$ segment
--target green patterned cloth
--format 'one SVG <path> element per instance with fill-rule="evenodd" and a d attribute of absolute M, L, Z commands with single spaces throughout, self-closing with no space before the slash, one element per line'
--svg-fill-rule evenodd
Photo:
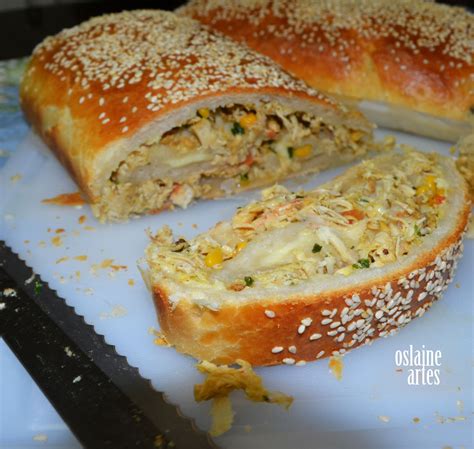
<path fill-rule="evenodd" d="M 28 131 L 28 127 L 24 120 L 19 106 L 18 97 L 18 87 L 27 59 L 26 58 L 12 60 L 0 61 L 0 167 L 4 165 L 9 155 L 16 149 L 18 145 L 24 138 Z"/>

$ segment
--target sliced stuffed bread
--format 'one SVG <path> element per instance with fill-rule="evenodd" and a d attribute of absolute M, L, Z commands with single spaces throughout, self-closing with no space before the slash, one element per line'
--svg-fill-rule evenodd
<path fill-rule="evenodd" d="M 256 0 L 249 1 L 228 0 L 191 0 L 179 13 L 192 17 L 272 58 L 288 71 L 314 87 L 339 96 L 350 103 L 357 103 L 362 112 L 379 125 L 448 140 L 456 140 L 471 130 L 474 118 L 474 15 L 463 9 L 421 0 Z"/>
<path fill-rule="evenodd" d="M 155 10 L 127 12 L 95 18 L 47 39 L 35 49 L 21 85 L 21 104 L 26 116 L 39 134 L 69 170 L 101 220 L 121 220 L 135 214 L 152 213 L 175 206 L 185 207 L 195 198 L 213 198 L 274 181 L 303 171 L 313 172 L 351 160 L 364 154 L 371 139 L 372 125 L 360 114 L 323 95 L 287 74 L 272 61 L 190 19 Z"/>
<path fill-rule="evenodd" d="M 312 191 L 293 193 L 278 185 L 264 191 L 262 200 L 238 209 L 233 217 L 191 240 L 175 239 L 167 227 L 154 236 L 146 252 L 149 269 L 144 276 L 152 290 L 162 331 L 170 344 L 183 353 L 219 363 L 230 363 L 237 359 L 246 360 L 254 365 L 299 364 L 335 354 L 340 354 L 380 337 L 392 335 L 414 318 L 419 317 L 441 296 L 451 281 L 463 248 L 462 240 L 470 212 L 466 183 L 456 170 L 452 160 L 436 154 L 410 152 L 406 154 L 392 153 L 363 162 L 332 181 Z"/>

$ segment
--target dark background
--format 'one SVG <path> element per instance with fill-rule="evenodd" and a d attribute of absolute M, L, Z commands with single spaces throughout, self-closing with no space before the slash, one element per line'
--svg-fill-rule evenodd
<path fill-rule="evenodd" d="M 35 46 L 46 36 L 54 34 L 63 29 L 77 24 L 93 16 L 109 12 L 116 12 L 126 9 L 157 8 L 172 10 L 184 2 L 183 0 L 99 0 L 82 2 L 77 4 L 66 4 L 41 7 L 34 6 L 19 10 L 13 10 L 0 13 L 0 60 L 29 55 Z M 447 0 L 442 2 L 470 7 L 474 7 L 474 0 Z"/>

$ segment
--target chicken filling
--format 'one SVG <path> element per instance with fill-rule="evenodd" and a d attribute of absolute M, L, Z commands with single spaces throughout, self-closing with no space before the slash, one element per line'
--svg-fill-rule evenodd
<path fill-rule="evenodd" d="M 151 180 L 159 184 L 166 193 L 168 205 L 186 206 L 195 198 L 220 196 L 280 179 L 292 173 L 314 171 L 319 165 L 322 158 L 331 158 L 335 152 L 340 153 L 341 163 L 366 152 L 369 132 L 328 124 L 320 117 L 303 112 L 297 112 L 280 104 L 269 102 L 257 106 L 234 104 L 212 110 L 200 109 L 194 117 L 181 126 L 172 129 L 156 140 L 147 142 L 128 156 L 111 176 L 108 188 L 115 191 L 137 189 Z"/>
<path fill-rule="evenodd" d="M 154 238 L 156 244 L 149 247 L 148 259 L 157 264 L 157 270 L 185 283 L 205 284 L 236 291 L 266 285 L 293 285 L 314 277 L 338 274 L 348 276 L 358 271 L 386 265 L 407 255 L 435 229 L 444 213 L 448 184 L 434 155 L 411 152 L 404 156 L 380 158 L 360 164 L 350 176 L 344 176 L 313 191 L 293 193 L 280 186 L 264 190 L 263 199 L 238 209 L 231 221 L 219 223 L 211 230 L 190 241 L 183 240 L 173 241 L 170 230 L 164 227 Z"/>

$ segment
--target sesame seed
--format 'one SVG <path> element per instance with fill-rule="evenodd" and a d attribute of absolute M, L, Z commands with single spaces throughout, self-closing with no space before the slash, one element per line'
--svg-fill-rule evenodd
<path fill-rule="evenodd" d="M 333 320 L 330 318 L 326 318 L 322 320 L 321 323 L 322 325 L 326 325 L 330 324 Z"/>
<path fill-rule="evenodd" d="M 324 352 L 326 351 L 322 350 L 317 354 L 316 358 L 320 358 L 326 353 Z"/>
<path fill-rule="evenodd" d="M 126 126 L 122 128 L 121 132 L 124 133 L 128 131 L 130 129 L 128 128 L 130 127 Z"/>
<path fill-rule="evenodd" d="M 295 359 L 291 358 L 285 358 L 281 361 L 285 364 L 290 365 L 294 365 L 295 363 Z"/>
<path fill-rule="evenodd" d="M 293 354 L 296 354 L 297 350 L 296 346 L 292 345 L 293 346 L 288 347 L 288 351 Z"/>
<path fill-rule="evenodd" d="M 298 330 L 298 334 L 303 334 L 305 332 L 306 328 L 307 327 L 303 324 L 299 325 L 297 332 Z"/>
<path fill-rule="evenodd" d="M 306 361 L 305 360 L 301 360 L 297 362 L 296 362 L 295 366 L 302 366 L 306 365 Z"/>
<path fill-rule="evenodd" d="M 271 352 L 275 354 L 282 352 L 284 349 L 284 348 L 280 346 L 277 346 L 273 348 Z"/>
<path fill-rule="evenodd" d="M 264 313 L 268 318 L 274 318 L 276 315 L 274 311 L 270 310 L 265 310 Z"/>
<path fill-rule="evenodd" d="M 301 321 L 302 324 L 307 327 L 308 325 L 309 327 L 312 323 L 312 319 L 308 317 L 309 318 L 305 318 L 302 320 Z"/>
<path fill-rule="evenodd" d="M 322 335 L 318 333 L 315 333 L 311 335 L 309 339 L 312 341 L 319 339 L 323 336 Z"/>

